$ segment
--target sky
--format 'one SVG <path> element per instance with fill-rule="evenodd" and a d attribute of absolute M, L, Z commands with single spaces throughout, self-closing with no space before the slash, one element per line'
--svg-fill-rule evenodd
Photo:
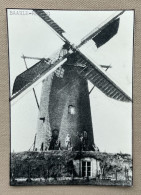
<path fill-rule="evenodd" d="M 26 70 L 24 62 L 21 57 L 23 54 L 27 56 L 46 58 L 50 56 L 58 50 L 59 50 L 64 43 L 52 30 L 46 23 L 31 10 L 22 10 L 10 9 L 7 11 L 8 19 L 9 49 L 10 81 L 10 95 L 11 95 L 15 77 Z M 120 152 L 132 154 L 132 103 L 126 103 L 114 100 L 106 96 L 99 89 L 95 88 L 90 95 L 91 112 L 92 118 L 95 144 L 99 147 L 101 152 L 108 152 L 115 153 Z M 118 32 L 111 40 L 101 47 L 97 49 L 93 41 L 90 41 L 80 49 L 90 60 L 96 64 L 99 69 L 100 69 L 131 97 L 132 97 L 132 79 L 133 29 L 133 18 L 134 14 L 132 10 L 126 11 L 120 16 L 120 23 Z M 31 146 L 34 140 L 34 137 L 37 130 L 37 124 L 38 110 L 33 92 L 32 90 L 12 105 L 11 103 L 11 151 L 19 152 L 28 150 Z M 59 26 L 65 30 L 64 36 L 66 36 L 70 41 L 76 45 L 80 43 L 81 39 L 107 19 L 115 14 L 115 11 L 82 11 L 46 10 L 46 12 Z M 35 88 L 38 99 L 39 101 L 40 99 L 42 83 L 40 82 Z M 110 65 L 113 67 L 105 72 L 99 65 Z M 35 64 L 38 60 L 27 60 L 28 68 Z M 88 81 L 89 89 L 90 89 L 94 86 Z"/>

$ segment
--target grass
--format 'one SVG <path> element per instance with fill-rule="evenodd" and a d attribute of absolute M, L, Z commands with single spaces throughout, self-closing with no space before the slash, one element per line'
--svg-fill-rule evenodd
<path fill-rule="evenodd" d="M 126 180 L 120 181 L 103 180 L 93 180 L 95 179 L 90 180 L 84 179 L 85 180 L 81 179 L 75 179 L 71 180 L 60 180 L 62 181 L 57 180 L 53 180 L 49 181 L 50 180 L 44 181 L 33 181 L 29 182 L 23 181 L 18 181 L 15 183 L 16 182 L 11 182 L 11 186 L 25 186 L 44 185 L 42 186 L 47 185 L 88 185 L 101 186 L 99 185 L 104 186 L 130 186 L 128 187 L 132 186 L 132 181 L 124 181 Z"/>

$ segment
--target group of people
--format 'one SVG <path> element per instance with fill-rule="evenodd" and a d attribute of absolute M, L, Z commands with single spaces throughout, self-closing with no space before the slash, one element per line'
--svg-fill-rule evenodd
<path fill-rule="evenodd" d="M 40 151 L 55 150 L 62 150 L 63 147 L 61 145 L 61 140 L 59 138 L 59 130 L 55 129 L 52 131 L 52 135 L 50 140 L 47 141 L 49 141 L 49 145 L 48 149 L 46 146 L 44 149 L 44 145 L 42 142 L 41 146 Z M 87 133 L 86 131 L 82 131 L 84 132 L 79 135 L 78 134 L 79 142 L 79 146 L 80 146 L 79 150 L 82 151 L 87 151 L 88 149 L 88 140 Z M 63 149 L 69 150 L 73 150 L 72 138 L 71 138 L 70 134 L 67 134 L 65 140 L 65 148 Z M 92 146 L 92 150 L 95 151 L 99 151 L 99 149 L 95 144 Z"/>

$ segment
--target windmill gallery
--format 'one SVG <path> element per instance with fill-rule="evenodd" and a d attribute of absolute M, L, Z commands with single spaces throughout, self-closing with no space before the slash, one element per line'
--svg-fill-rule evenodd
<path fill-rule="evenodd" d="M 15 101 L 28 92 L 32 90 L 35 98 L 38 109 L 37 130 L 33 144 L 29 151 L 21 153 L 11 153 L 11 185 L 36 185 L 35 178 L 45 178 L 45 184 L 50 184 L 49 179 L 54 178 L 56 182 L 63 177 L 72 179 L 75 184 L 79 184 L 73 178 L 83 178 L 84 184 L 87 183 L 85 179 L 106 179 L 106 175 L 104 167 L 109 158 L 111 163 L 114 161 L 118 162 L 117 168 L 112 172 L 113 178 L 126 181 L 127 183 L 122 185 L 132 185 L 127 182 L 131 181 L 130 172 L 131 172 L 132 162 L 130 155 L 123 155 L 121 154 L 113 155 L 101 153 L 95 143 L 91 115 L 91 111 L 89 95 L 96 87 L 109 98 L 114 99 L 118 101 L 130 103 L 133 100 L 118 86 L 95 64 L 79 49 L 88 42 L 93 41 L 98 49 L 111 40 L 117 34 L 120 27 L 120 18 L 125 11 L 122 11 L 117 13 L 97 28 L 96 28 L 86 36 L 82 40 L 80 44 L 76 46 L 69 41 L 64 35 L 65 31 L 57 24 L 51 18 L 44 10 L 33 10 L 40 19 L 44 21 L 57 35 L 64 43 L 61 49 L 52 56 L 48 58 L 41 58 L 22 56 L 27 70 L 18 75 L 15 80 L 13 86 L 12 95 L 10 99 L 11 103 Z M 42 90 L 40 100 L 38 103 L 35 87 L 39 82 L 42 82 Z M 34 59 L 39 61 L 36 64 L 29 68 L 28 69 L 26 59 Z M 101 65 L 102 68 L 107 71 L 112 66 L 108 65 Z M 88 80 L 94 85 L 91 90 L 88 89 Z M 15 178 L 22 178 L 26 178 L 24 184 Z M 122 166 L 118 167 L 122 161 Z M 17 173 L 19 169 L 22 170 Z M 118 174 L 118 169 L 120 170 Z"/>

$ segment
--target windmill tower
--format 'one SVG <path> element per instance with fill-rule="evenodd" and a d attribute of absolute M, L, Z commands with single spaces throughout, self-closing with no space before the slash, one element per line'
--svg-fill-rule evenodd
<path fill-rule="evenodd" d="M 94 144 L 92 124 L 91 117 L 89 97 L 88 85 L 87 81 L 76 72 L 74 65 L 70 65 L 66 62 L 62 67 L 43 81 L 43 85 L 41 99 L 39 116 L 38 123 L 38 130 L 37 135 L 36 148 L 41 148 L 42 144 L 49 149 L 49 140 L 51 137 L 52 131 L 56 129 L 56 130 L 60 131 L 58 135 L 61 142 L 61 148 L 66 149 L 68 144 L 66 142 L 67 136 L 70 136 L 71 141 L 71 145 L 74 150 L 79 150 L 81 144 L 80 141 L 80 137 L 86 132 L 88 136 L 88 146 L 89 150 L 92 150 L 92 145 Z M 44 121 L 39 119 L 44 118 Z"/>
<path fill-rule="evenodd" d="M 124 12 L 121 12 L 113 17 L 107 22 L 86 36 L 76 48 L 63 36 L 64 30 L 60 27 L 42 10 L 34 10 L 58 35 L 65 43 L 55 60 L 49 59 L 51 60 L 42 59 L 28 70 L 17 76 L 14 84 L 12 100 L 19 96 L 27 90 L 34 87 L 35 83 L 37 83 L 39 79 L 43 78 L 43 85 L 39 111 L 37 133 L 35 147 L 36 151 L 43 150 L 53 150 L 61 148 L 64 149 L 72 148 L 75 150 L 79 150 L 82 146 L 83 141 L 85 151 L 86 150 L 93 150 L 94 140 L 92 123 L 91 118 L 89 95 L 87 80 L 88 80 L 97 87 L 105 94 L 109 97 L 122 101 L 127 102 L 132 100 L 91 61 L 79 50 L 80 47 L 90 40 L 93 40 L 98 48 L 105 44 L 108 41 L 118 32 L 119 24 L 119 16 Z"/>

